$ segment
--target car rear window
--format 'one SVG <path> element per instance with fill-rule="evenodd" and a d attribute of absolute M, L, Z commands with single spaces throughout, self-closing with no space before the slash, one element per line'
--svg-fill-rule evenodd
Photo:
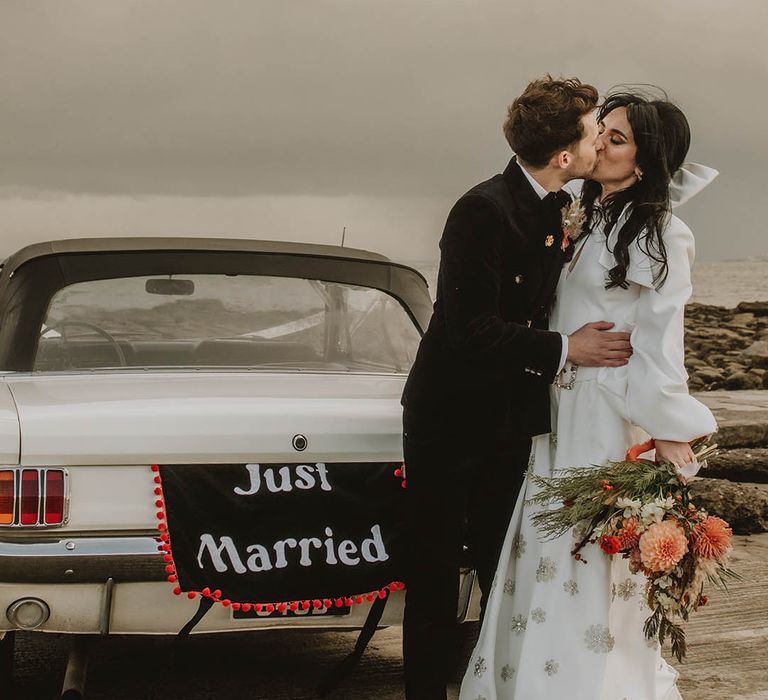
<path fill-rule="evenodd" d="M 33 367 L 34 371 L 60 371 L 107 368 L 129 368 L 240 367 L 269 369 L 404 373 L 409 370 L 421 336 L 410 316 L 395 298 L 377 289 L 303 278 L 251 275 L 192 274 L 180 276 L 131 277 L 82 282 L 63 287 L 52 298 L 43 322 Z"/>

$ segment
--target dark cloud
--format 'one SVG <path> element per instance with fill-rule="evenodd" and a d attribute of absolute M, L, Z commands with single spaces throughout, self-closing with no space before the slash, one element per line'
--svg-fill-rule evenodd
<path fill-rule="evenodd" d="M 386 224 L 398 219 L 411 241 L 415 227 L 434 221 L 435 200 L 445 207 L 468 186 L 502 168 L 509 153 L 499 130 L 506 105 L 531 77 L 546 72 L 580 76 L 604 90 L 620 82 L 661 84 L 689 115 L 695 132 L 692 156 L 724 172 L 710 196 L 682 210 L 699 234 L 701 254 L 712 257 L 768 253 L 761 227 L 768 213 L 762 169 L 768 150 L 763 121 L 768 55 L 762 48 L 768 7 L 763 0 L 701 0 L 577 3 L 567 0 L 538 4 L 503 1 L 347 0 L 238 1 L 155 0 L 42 2 L 5 2 L 0 10 L 0 186 L 108 196 L 154 195 L 192 198 L 253 197 L 260 201 L 303 203 L 308 226 L 313 221 L 312 198 L 355 196 L 395 203 L 407 198 L 424 198 L 424 213 L 408 206 L 410 226 L 395 215 L 381 221 L 384 234 Z M 432 246 L 440 230 L 423 232 Z M 370 212 L 382 216 L 379 204 Z"/>

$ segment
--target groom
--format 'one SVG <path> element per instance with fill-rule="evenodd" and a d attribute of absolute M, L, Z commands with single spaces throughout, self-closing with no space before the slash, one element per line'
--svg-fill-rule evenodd
<path fill-rule="evenodd" d="M 594 114 L 598 96 L 596 89 L 575 79 L 556 80 L 548 76 L 530 83 L 510 107 L 503 132 L 515 154 L 504 173 L 479 184 L 458 200 L 448 217 L 440 243 L 441 255 L 434 313 L 423 339 L 404 391 L 404 453 L 408 486 L 406 493 L 411 548 L 403 632 L 406 696 L 410 700 L 445 700 L 447 682 L 456 665 L 458 646 L 458 580 L 465 519 L 472 562 L 478 573 L 484 611 L 503 540 L 526 469 L 533 435 L 550 432 L 549 386 L 567 360 L 581 366 L 618 366 L 626 363 L 631 351 L 628 334 L 608 332 L 613 323 L 591 322 L 568 337 L 548 330 L 548 316 L 562 265 L 570 251 L 563 241 L 561 210 L 571 199 L 560 188 L 570 180 L 587 176 L 595 165 L 599 140 Z"/>

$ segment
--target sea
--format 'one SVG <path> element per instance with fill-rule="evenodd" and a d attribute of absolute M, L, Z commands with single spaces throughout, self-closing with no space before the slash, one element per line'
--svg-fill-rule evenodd
<path fill-rule="evenodd" d="M 707 261 L 696 262 L 693 271 L 693 292 L 691 302 L 735 308 L 741 301 L 768 301 L 768 258 L 753 258 L 744 260 L 730 260 L 713 262 Z M 423 274 L 428 281 L 433 299 L 435 294 L 438 265 L 437 260 L 406 262 Z"/>

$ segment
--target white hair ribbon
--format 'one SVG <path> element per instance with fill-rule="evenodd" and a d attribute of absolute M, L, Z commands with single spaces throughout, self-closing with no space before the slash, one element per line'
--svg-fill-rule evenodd
<path fill-rule="evenodd" d="M 697 194 L 712 182 L 719 174 L 718 170 L 696 163 L 684 163 L 674 174 L 669 186 L 670 200 L 673 207 L 681 205 Z"/>

